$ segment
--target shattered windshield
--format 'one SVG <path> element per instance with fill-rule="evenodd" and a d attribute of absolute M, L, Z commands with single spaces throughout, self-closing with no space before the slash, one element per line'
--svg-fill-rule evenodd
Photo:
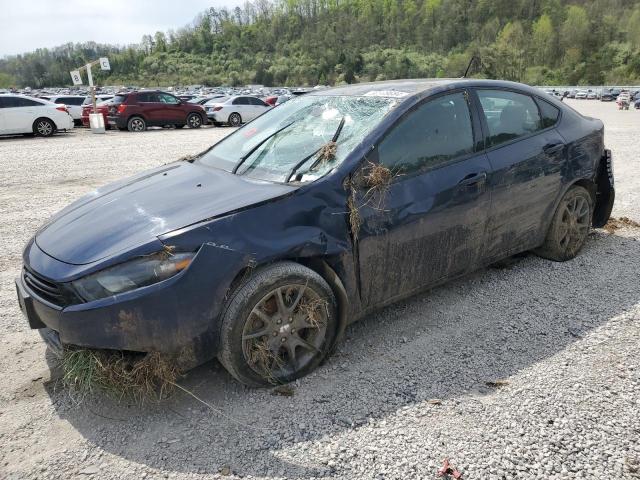
<path fill-rule="evenodd" d="M 199 159 L 202 164 L 257 179 L 281 182 L 305 182 L 312 181 L 324 175 L 344 160 L 346 156 L 381 120 L 397 103 L 397 99 L 380 97 L 320 96 L 310 95 L 295 98 L 271 110 L 232 134 L 216 145 Z"/>

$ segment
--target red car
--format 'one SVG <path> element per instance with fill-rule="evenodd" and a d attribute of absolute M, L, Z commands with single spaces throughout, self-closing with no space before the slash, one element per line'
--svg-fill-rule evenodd
<path fill-rule="evenodd" d="M 104 118 L 105 127 L 108 129 L 109 127 L 107 120 L 109 106 L 112 100 L 107 100 L 96 104 L 96 113 L 101 113 Z M 89 121 L 89 114 L 92 113 L 92 104 L 82 105 L 81 120 L 83 126 L 88 127 L 90 126 Z"/>
<path fill-rule="evenodd" d="M 204 108 L 200 105 L 186 102 L 168 93 L 157 91 L 138 91 L 117 94 L 108 105 L 108 112 L 106 125 L 114 126 L 121 130 L 128 130 L 134 132 L 144 131 L 149 126 L 165 126 L 172 125 L 179 129 L 186 125 L 190 128 L 199 128 L 208 121 Z"/>
<path fill-rule="evenodd" d="M 275 106 L 278 99 L 278 98 L 277 94 L 276 96 L 271 96 L 267 97 L 264 99 L 265 103 L 266 103 L 272 106 Z"/>

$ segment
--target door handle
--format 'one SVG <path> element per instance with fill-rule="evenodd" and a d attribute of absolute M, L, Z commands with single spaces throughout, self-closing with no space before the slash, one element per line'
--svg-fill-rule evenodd
<path fill-rule="evenodd" d="M 487 173 L 483 171 L 484 172 L 470 174 L 463 178 L 457 185 L 464 186 L 473 186 L 477 184 L 485 183 L 487 177 Z"/>
<path fill-rule="evenodd" d="M 551 155 L 559 152 L 565 147 L 565 143 L 551 143 L 544 146 L 543 150 L 547 155 Z"/>

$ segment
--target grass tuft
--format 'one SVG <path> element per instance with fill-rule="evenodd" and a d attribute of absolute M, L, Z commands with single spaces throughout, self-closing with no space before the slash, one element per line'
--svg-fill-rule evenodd
<path fill-rule="evenodd" d="M 118 399 L 127 398 L 132 399 L 139 403 L 143 403 L 148 400 L 159 400 L 167 396 L 172 390 L 180 374 L 178 367 L 169 359 L 156 352 L 145 354 L 136 354 L 127 352 L 89 349 L 81 348 L 66 348 L 61 361 L 63 374 L 62 379 L 63 385 L 78 395 L 81 400 L 91 394 L 102 391 Z"/>

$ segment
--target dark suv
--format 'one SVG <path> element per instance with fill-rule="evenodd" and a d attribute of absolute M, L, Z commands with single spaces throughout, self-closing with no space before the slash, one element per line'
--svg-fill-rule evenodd
<path fill-rule="evenodd" d="M 144 131 L 149 126 L 162 126 L 173 125 L 177 128 L 181 128 L 186 125 L 192 128 L 200 128 L 206 120 L 205 110 L 199 105 L 185 102 L 168 93 L 157 91 L 137 91 L 139 92 L 119 93 L 114 97 L 110 106 L 107 119 L 110 126 L 115 126 L 121 130 L 127 130 L 135 132 Z"/>

